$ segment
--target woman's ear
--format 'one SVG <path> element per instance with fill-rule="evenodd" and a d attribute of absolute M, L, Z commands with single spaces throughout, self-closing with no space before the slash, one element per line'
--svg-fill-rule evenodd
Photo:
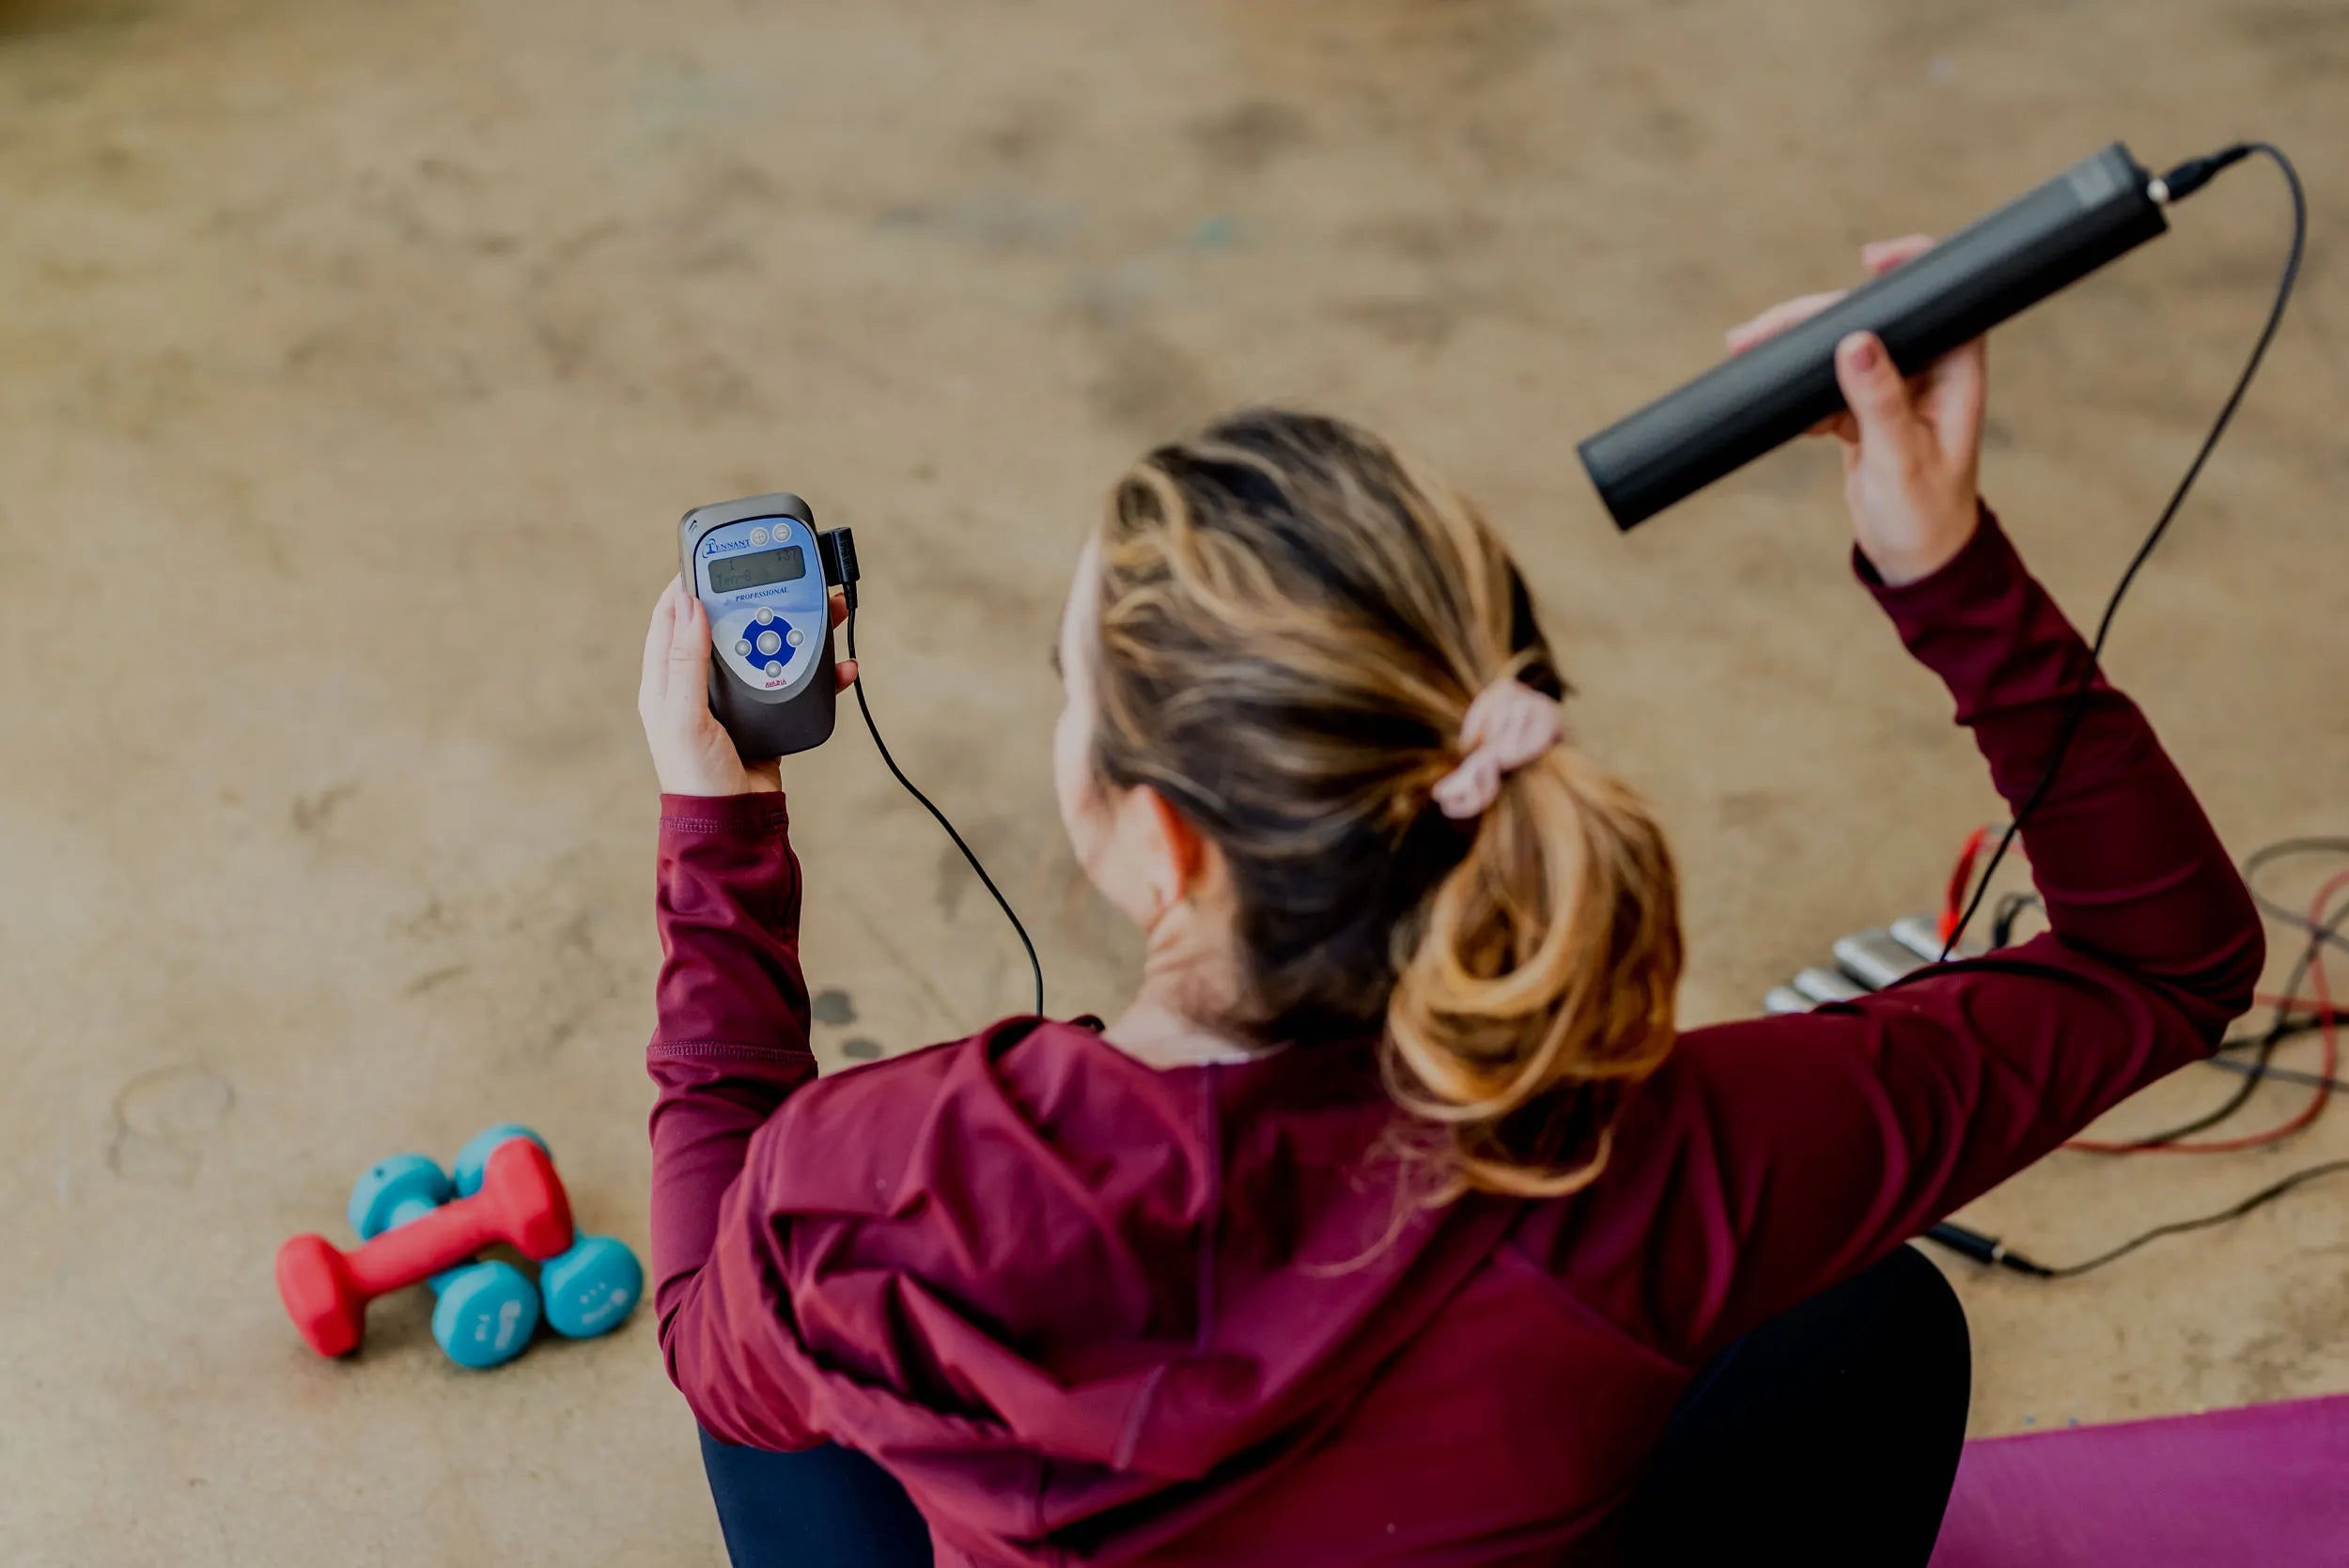
<path fill-rule="evenodd" d="M 1206 870 L 1210 845 L 1195 825 L 1159 792 L 1146 784 L 1135 790 L 1144 810 L 1153 849 L 1154 880 L 1163 877 L 1165 885 L 1153 887 L 1165 906 L 1180 902 L 1193 892 Z"/>

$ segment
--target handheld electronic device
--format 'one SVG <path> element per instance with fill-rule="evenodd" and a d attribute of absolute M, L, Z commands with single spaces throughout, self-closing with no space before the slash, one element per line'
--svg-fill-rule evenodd
<path fill-rule="evenodd" d="M 852 531 L 845 527 L 817 532 L 811 505 L 795 493 L 777 492 L 693 508 L 680 520 L 680 580 L 707 610 L 713 645 L 708 691 L 710 709 L 745 761 L 763 760 L 808 750 L 829 739 L 834 726 L 837 689 L 830 599 L 832 588 L 843 591 L 847 657 L 855 661 L 860 570 Z M 893 776 L 945 831 L 1009 921 L 1025 950 L 1034 978 L 1034 1015 L 1044 1015 L 1043 971 L 1033 942 L 1008 900 L 943 812 L 906 776 L 882 741 L 860 676 L 852 683 L 860 711 L 879 755 Z"/>
<path fill-rule="evenodd" d="M 746 760 L 765 759 L 812 749 L 831 737 L 837 698 L 828 589 L 840 582 L 838 549 L 843 531 L 818 536 L 810 506 L 796 494 L 775 493 L 693 508 L 680 521 L 680 570 L 687 589 L 705 605 L 714 644 L 708 687 L 711 710 Z"/>
<path fill-rule="evenodd" d="M 1862 287 L 1818 314 L 1724 362 L 1579 444 L 1580 459 L 1617 524 L 1625 531 L 1797 436 L 1844 406 L 1832 365 L 1835 345 L 1854 331 L 1875 332 L 1898 367 L 1909 374 L 2168 229 L 2163 206 L 2191 190 L 2191 164 L 2156 179 L 2118 141 Z"/>

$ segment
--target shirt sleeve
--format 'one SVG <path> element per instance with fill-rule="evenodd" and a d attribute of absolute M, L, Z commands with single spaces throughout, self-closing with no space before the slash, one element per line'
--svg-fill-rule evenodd
<path fill-rule="evenodd" d="M 706 1428 L 723 1440 L 770 1448 L 798 1448 L 814 1440 L 795 1417 L 797 1390 L 776 1388 L 758 1347 L 785 1328 L 754 1219 L 735 1212 L 753 1135 L 817 1070 L 810 1048 L 808 996 L 798 955 L 801 871 L 788 844 L 786 809 L 779 793 L 718 798 L 663 796 L 659 845 L 657 917 L 663 955 L 657 989 L 658 1020 L 646 1061 L 659 1094 L 651 1115 L 652 1172 L 650 1239 L 661 1341 L 671 1376 Z"/>
<path fill-rule="evenodd" d="M 2211 826 L 2136 706 L 2097 677 L 2056 778 L 2021 831 L 2051 931 L 1978 960 L 1933 968 L 1854 1002 L 1692 1031 L 1626 1104 L 1608 1172 L 1531 1242 L 1585 1302 L 1653 1343 L 1692 1360 L 1872 1261 L 2054 1148 L 2120 1099 L 2215 1048 L 2229 1021 L 2247 1007 L 2265 954 L 2258 913 Z M 2089 650 L 1986 513 L 1972 542 L 1940 571 L 1913 584 L 1887 588 L 1858 566 L 1914 656 L 1942 676 L 2011 806 L 2037 786 L 2092 660 Z"/>

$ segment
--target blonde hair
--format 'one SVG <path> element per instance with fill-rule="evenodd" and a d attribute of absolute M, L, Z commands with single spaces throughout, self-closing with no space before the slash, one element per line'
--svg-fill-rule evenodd
<path fill-rule="evenodd" d="M 1565 693 L 1516 567 L 1475 508 L 1426 471 L 1345 421 L 1277 410 L 1248 410 L 1144 456 L 1115 486 L 1100 533 L 1095 770 L 1112 786 L 1151 785 L 1220 847 L 1237 889 L 1246 1001 L 1225 1024 L 1268 1045 L 1377 1041 L 1389 1093 L 1447 1155 L 1438 1201 L 1470 1189 L 1538 1198 L 1579 1189 L 1604 1168 L 1619 1093 L 1657 1067 L 1674 1040 L 1673 1001 L 1682 958 L 1674 868 L 1657 823 L 1628 787 L 1564 744 L 1505 776 L 1498 800 L 1476 819 L 1455 823 L 1431 803 L 1432 786 L 1460 761 L 1458 734 L 1470 701 L 1492 681 L 1513 677 L 1557 699 Z"/>

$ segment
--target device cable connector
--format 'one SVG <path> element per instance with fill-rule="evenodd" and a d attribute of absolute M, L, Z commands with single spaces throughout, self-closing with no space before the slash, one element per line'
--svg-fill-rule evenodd
<path fill-rule="evenodd" d="M 1949 1221 L 1943 1221 L 1933 1226 L 1923 1234 L 1925 1238 L 1981 1264 L 2002 1268 L 2034 1278 L 2052 1278 L 2057 1271 L 2007 1249 L 1999 1239 Z"/>
<path fill-rule="evenodd" d="M 2254 144 L 2239 143 L 2215 153 L 2186 160 L 2153 180 L 2147 187 L 2147 194 L 2155 203 L 2165 206 L 2191 195 L 2222 171 L 2250 155 L 2255 149 Z"/>
<path fill-rule="evenodd" d="M 847 527 L 838 527 L 817 535 L 818 554 L 826 583 L 842 588 L 847 609 L 851 614 L 856 610 L 858 597 L 857 588 L 860 574 L 852 530 Z"/>

